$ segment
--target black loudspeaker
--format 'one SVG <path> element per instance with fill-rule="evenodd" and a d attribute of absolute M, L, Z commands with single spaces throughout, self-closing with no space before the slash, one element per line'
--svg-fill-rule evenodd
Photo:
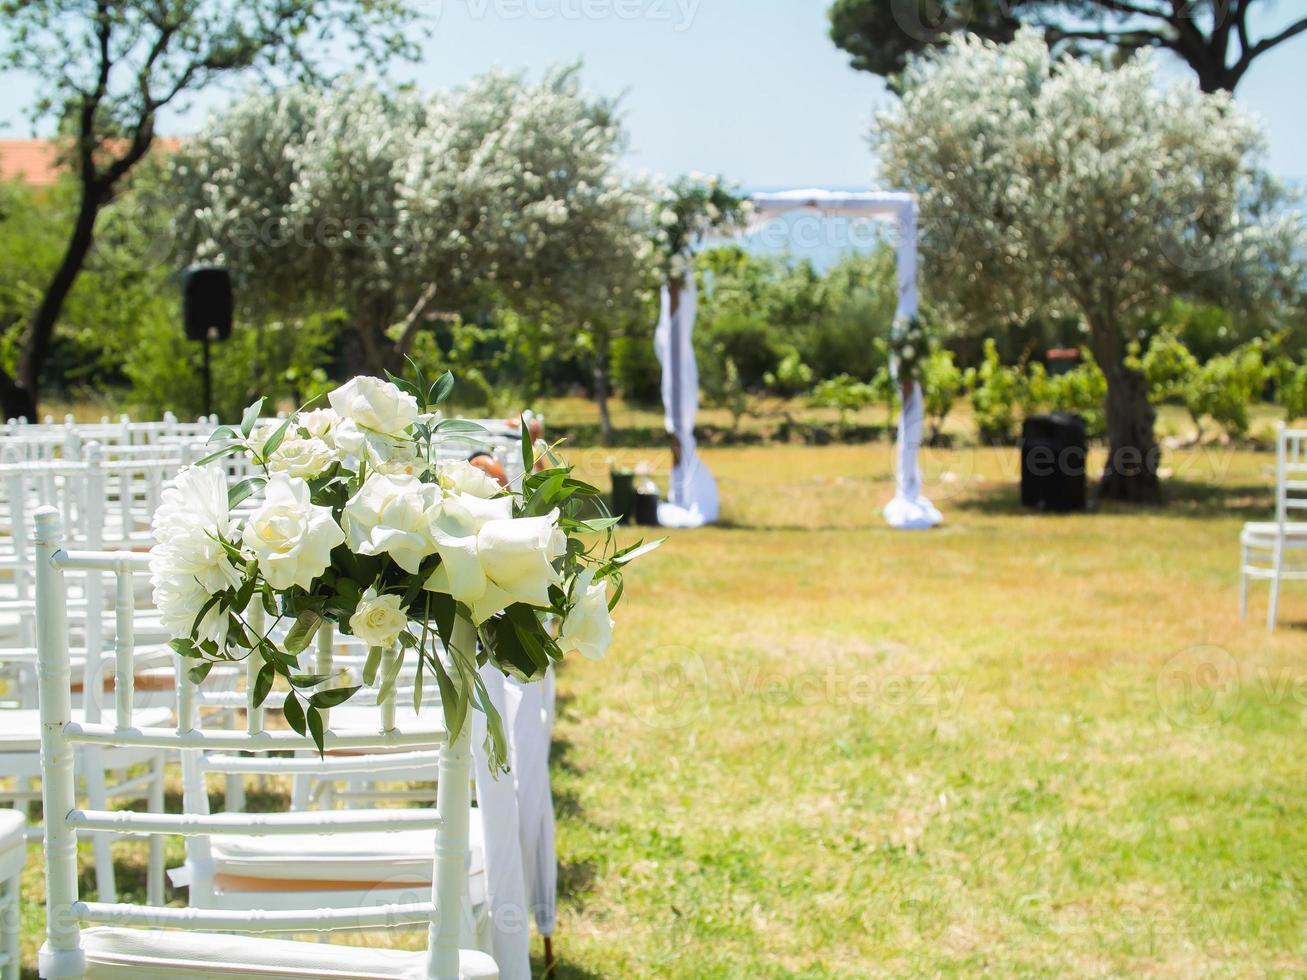
<path fill-rule="evenodd" d="M 1070 512 L 1084 510 L 1086 506 L 1086 480 L 1087 430 L 1085 420 L 1078 415 L 1063 413 L 1028 417 L 1023 424 L 1021 443 L 1021 503 L 1025 507 L 1055 512 Z"/>
<path fill-rule="evenodd" d="M 182 277 L 183 309 L 185 332 L 188 339 L 198 341 L 208 339 L 227 340 L 232 333 L 233 302 L 230 275 L 224 267 L 192 266 L 183 271 Z"/>

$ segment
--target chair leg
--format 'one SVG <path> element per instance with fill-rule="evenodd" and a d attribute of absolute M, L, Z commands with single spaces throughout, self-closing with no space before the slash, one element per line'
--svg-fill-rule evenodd
<path fill-rule="evenodd" d="M 97 832 L 92 835 L 98 902 L 115 903 L 117 898 L 112 851 L 113 836 L 107 833 Z M 83 763 L 88 801 L 92 809 L 106 810 L 108 801 L 105 777 L 100 754 L 93 748 L 88 748 L 81 757 Z"/>
<path fill-rule="evenodd" d="M 0 948 L 8 958 L 1 975 L 0 980 L 19 980 L 20 934 L 20 880 L 16 876 L 8 885 L 4 895 L 3 907 L 0 911 Z"/>
<path fill-rule="evenodd" d="M 1282 567 L 1282 549 L 1277 545 L 1275 552 L 1273 566 L 1273 575 L 1271 582 L 1267 616 L 1267 627 L 1268 631 L 1274 631 L 1276 626 Z"/>
<path fill-rule="evenodd" d="M 1240 558 L 1240 579 L 1239 610 L 1240 620 L 1246 620 L 1248 611 L 1248 577 L 1247 573 L 1248 563 L 1248 556 L 1246 546 L 1241 545 Z"/>
<path fill-rule="evenodd" d="M 161 906 L 165 904 L 165 892 L 164 883 L 165 869 L 164 838 L 161 834 L 150 835 L 147 876 L 147 904 L 154 906 Z M 163 813 L 165 809 L 164 789 L 165 757 L 160 752 L 151 763 L 153 775 L 149 791 L 148 810 L 152 813 Z"/>
<path fill-rule="evenodd" d="M 225 783 L 225 811 L 230 812 L 244 812 L 246 808 L 246 800 L 242 773 L 231 773 L 226 776 Z"/>

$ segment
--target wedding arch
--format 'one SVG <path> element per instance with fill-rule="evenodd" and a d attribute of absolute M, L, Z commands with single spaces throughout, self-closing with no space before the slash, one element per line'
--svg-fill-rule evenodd
<path fill-rule="evenodd" d="M 662 388 L 666 427 L 677 448 L 667 502 L 660 510 L 660 521 L 667 526 L 688 527 L 715 522 L 720 514 L 716 480 L 698 455 L 693 429 L 699 401 L 698 371 L 692 340 L 697 308 L 693 279 L 684 286 L 665 285 L 655 345 L 663 369 Z M 917 203 L 914 194 L 890 191 L 846 192 L 815 188 L 751 194 L 753 213 L 746 233 L 755 233 L 783 215 L 809 213 L 825 218 L 867 219 L 893 222 L 897 227 L 896 249 L 898 294 L 896 317 L 912 318 L 918 311 L 918 248 Z M 886 519 L 895 527 L 929 526 L 939 521 L 939 514 L 921 495 L 917 453 L 921 438 L 923 411 L 920 387 L 915 382 L 904 400 L 896 459 L 896 496 L 884 511 Z"/>

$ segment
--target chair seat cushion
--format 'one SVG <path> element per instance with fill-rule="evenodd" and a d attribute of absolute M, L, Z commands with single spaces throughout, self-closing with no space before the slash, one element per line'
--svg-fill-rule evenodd
<path fill-rule="evenodd" d="M 215 873 L 224 879 L 223 888 L 261 890 L 265 884 L 275 890 L 311 890 L 316 886 L 347 890 L 352 883 L 360 886 L 430 884 L 433 872 L 435 831 L 424 830 L 320 835 L 284 835 L 268 836 L 214 835 L 210 844 Z M 484 836 L 479 811 L 473 807 L 469 824 L 469 894 L 474 905 L 483 902 L 485 894 Z M 243 881 L 232 883 L 232 877 Z"/>
<path fill-rule="evenodd" d="M 1274 520 L 1252 520 L 1243 525 L 1242 541 L 1273 544 L 1280 535 L 1280 526 Z M 1285 524 L 1285 544 L 1290 547 L 1307 547 L 1307 524 L 1300 521 Z"/>
<path fill-rule="evenodd" d="M 426 953 L 230 935 L 94 927 L 81 933 L 86 959 L 86 980 L 172 980 L 233 977 L 256 977 L 262 980 L 424 980 Z M 460 953 L 460 977 L 466 980 L 494 980 L 499 974 L 493 959 L 484 953 L 465 950 Z"/>
<path fill-rule="evenodd" d="M 39 752 L 41 723 L 39 711 L 35 709 L 0 709 L 0 753 Z M 133 714 L 133 725 L 138 728 L 167 726 L 172 723 L 173 716 L 170 708 L 137 709 Z M 75 708 L 71 714 L 71 721 L 80 724 L 85 723 L 85 712 Z M 104 721 L 111 722 L 114 716 L 110 708 L 104 712 Z"/>

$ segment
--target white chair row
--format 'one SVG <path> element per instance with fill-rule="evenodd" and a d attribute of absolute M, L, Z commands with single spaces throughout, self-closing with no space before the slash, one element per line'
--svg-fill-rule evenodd
<path fill-rule="evenodd" d="M 69 553 L 60 547 L 57 511 L 44 510 L 37 515 L 37 598 L 41 688 L 43 789 L 47 874 L 47 933 L 40 957 L 40 975 L 51 980 L 158 977 L 393 978 L 437 980 L 499 976 L 493 960 L 487 954 L 460 949 L 468 900 L 465 862 L 469 841 L 470 730 L 449 737 L 436 731 L 327 734 L 328 751 L 360 753 L 438 751 L 438 810 L 338 810 L 283 814 L 209 813 L 197 758 L 259 773 L 267 764 L 266 753 L 297 747 L 302 736 L 276 731 L 212 731 L 199 725 L 196 691 L 185 671 L 178 674 L 178 717 L 175 729 L 140 725 L 129 694 L 133 665 L 130 637 L 114 646 L 119 688 L 113 723 L 79 723 L 73 720 L 64 577 L 68 571 L 107 571 L 126 579 L 144 557 L 130 553 Z M 299 908 L 270 910 L 176 909 L 81 901 L 77 889 L 76 834 L 85 830 L 150 836 L 179 835 L 190 841 L 215 836 L 289 837 L 324 834 L 394 832 L 428 830 L 435 839 L 430 902 L 318 908 L 311 892 Z M 77 746 L 140 748 L 179 752 L 184 762 L 183 814 L 77 809 L 73 774 L 74 754 Z M 369 929 L 426 924 L 428 949 L 416 954 L 260 938 L 235 943 L 219 933 L 275 934 Z M 460 620 L 452 642 L 475 644 L 475 628 Z"/>

